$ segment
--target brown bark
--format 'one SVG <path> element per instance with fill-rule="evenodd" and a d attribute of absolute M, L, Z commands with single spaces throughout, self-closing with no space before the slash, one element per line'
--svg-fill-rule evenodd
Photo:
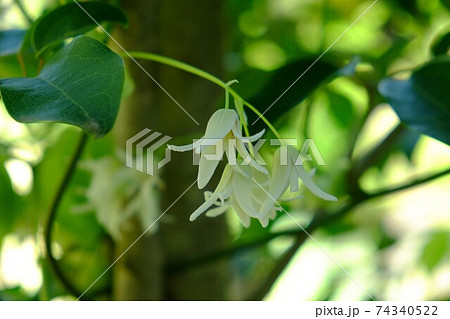
<path fill-rule="evenodd" d="M 209 265 L 174 275 L 164 274 L 164 264 L 219 249 L 227 242 L 228 234 L 224 218 L 209 219 L 201 218 L 195 222 L 189 222 L 188 217 L 201 203 L 203 194 L 195 186 L 167 212 L 166 223 L 161 223 L 156 234 L 142 239 L 114 267 L 114 300 L 220 300 L 226 298 L 227 266 L 224 262 Z M 130 29 L 116 32 L 117 41 L 128 50 L 139 50 L 159 53 L 192 64 L 216 75 L 221 75 L 222 48 L 222 2 L 207 0 L 172 0 L 156 1 L 129 0 L 121 2 L 130 19 Z M 118 143 L 123 148 L 127 139 L 146 127 L 173 137 L 188 134 L 201 134 L 209 117 L 215 109 L 223 91 L 204 80 L 175 69 L 143 61 L 139 63 L 201 124 L 197 125 L 142 71 L 129 60 L 127 64 L 136 86 L 135 92 L 123 103 L 115 131 Z M 196 180 L 197 167 L 192 165 L 192 153 L 172 154 L 172 160 L 161 173 L 165 184 L 161 200 L 162 212 Z M 135 240 L 148 225 L 140 225 L 136 221 L 134 229 L 124 233 L 124 240 L 116 244 L 118 256 Z"/>

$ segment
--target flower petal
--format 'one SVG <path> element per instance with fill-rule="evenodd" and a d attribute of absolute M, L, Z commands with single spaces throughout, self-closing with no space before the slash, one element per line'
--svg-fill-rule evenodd
<path fill-rule="evenodd" d="M 211 209 L 207 211 L 205 215 L 209 217 L 216 217 L 226 212 L 230 207 L 230 205 L 225 205 L 217 207 Z"/>
<path fill-rule="evenodd" d="M 234 136 L 239 139 L 243 138 L 241 125 L 238 121 L 238 123 L 235 123 L 237 124 L 233 126 L 231 130 Z"/>
<path fill-rule="evenodd" d="M 250 142 L 254 142 L 258 140 L 264 135 L 265 131 L 265 129 L 264 129 L 258 133 L 247 138 L 243 138 L 243 139 L 246 143 L 248 141 Z"/>
<path fill-rule="evenodd" d="M 167 147 L 171 150 L 179 152 L 183 152 L 188 151 L 199 148 L 204 142 L 203 138 L 201 138 L 193 142 L 192 144 L 178 146 L 174 145 L 167 145 Z"/>
<path fill-rule="evenodd" d="M 268 195 L 266 199 L 262 208 L 262 212 L 268 212 L 274 204 L 274 200 L 277 200 L 287 189 L 290 176 L 291 172 L 291 166 L 289 160 L 287 165 L 281 165 L 280 160 L 280 148 L 278 148 L 274 154 L 272 175 L 270 185 L 268 192 L 270 196 Z"/>
<path fill-rule="evenodd" d="M 253 191 L 253 199 L 256 204 L 258 204 L 260 208 L 261 208 L 266 198 L 268 197 L 267 190 L 268 185 L 270 185 L 269 179 L 267 175 L 260 172 L 253 168 L 251 168 L 251 174 L 253 178 L 257 183 Z M 264 213 L 260 210 L 261 214 L 264 215 Z"/>
<path fill-rule="evenodd" d="M 225 147 L 225 151 L 228 161 L 228 165 L 232 166 L 233 169 L 238 173 L 245 177 L 250 178 L 250 177 L 247 172 L 243 171 L 245 170 L 242 169 L 247 167 L 242 165 L 238 164 L 236 156 L 236 152 L 235 148 L 231 148 L 232 144 L 229 140 L 225 139 L 224 141 Z"/>
<path fill-rule="evenodd" d="M 231 197 L 234 198 L 245 213 L 252 217 L 258 218 L 262 216 L 256 207 L 253 201 L 253 190 L 255 186 L 257 187 L 252 180 L 243 176 L 239 174 L 234 174 L 231 185 L 232 193 Z"/>
<path fill-rule="evenodd" d="M 239 204 L 235 198 L 231 197 L 231 204 L 233 208 L 233 209 L 236 213 L 244 227 L 247 228 L 249 227 L 251 222 L 250 220 L 250 216 L 246 214 L 246 212 L 241 208 Z"/>
<path fill-rule="evenodd" d="M 204 212 L 226 193 L 228 188 L 230 184 L 230 180 L 232 176 L 232 170 L 230 166 L 226 166 L 220 181 L 215 190 L 207 200 L 198 208 L 191 215 L 189 219 L 193 221 L 200 215 Z"/>
<path fill-rule="evenodd" d="M 302 165 L 296 165 L 295 168 L 298 175 L 302 180 L 306 187 L 313 193 L 317 196 L 325 200 L 330 201 L 337 201 L 336 197 L 327 193 L 322 190 L 315 184 L 314 183 L 308 173 L 307 173 Z"/>
<path fill-rule="evenodd" d="M 207 185 L 215 171 L 219 163 L 219 162 L 223 155 L 224 150 L 218 149 L 220 145 L 212 145 L 206 147 L 201 154 L 198 173 L 198 179 L 197 181 L 199 189 L 203 189 Z M 216 154 L 216 151 L 220 153 Z M 209 157 L 213 157 L 212 159 Z"/>
<path fill-rule="evenodd" d="M 225 200 L 224 196 L 220 196 L 218 201 L 214 202 L 214 205 L 219 206 L 223 206 L 225 204 Z M 212 196 L 213 192 L 209 191 L 205 191 L 204 194 L 204 199 L 205 201 L 209 199 Z"/>
<path fill-rule="evenodd" d="M 235 110 L 227 109 L 219 109 L 213 114 L 208 122 L 204 137 L 206 139 L 223 139 L 231 130 L 232 132 L 233 127 L 239 123 L 238 119 L 238 115 Z"/>
<path fill-rule="evenodd" d="M 291 174 L 290 177 L 290 191 L 293 192 L 297 192 L 299 190 L 298 175 L 296 174 Z"/>
<path fill-rule="evenodd" d="M 305 197 L 302 195 L 298 195 L 293 197 L 287 198 L 280 198 L 279 197 L 278 202 L 289 202 L 294 201 L 299 199 L 303 199 Z"/>
<path fill-rule="evenodd" d="M 268 170 L 265 168 L 259 165 L 251 156 L 241 140 L 237 140 L 236 143 L 236 147 L 239 154 L 244 160 L 244 162 L 242 163 L 248 164 L 252 167 L 261 172 L 265 174 L 268 174 Z"/>
<path fill-rule="evenodd" d="M 259 221 L 262 226 L 262 227 L 266 228 L 268 225 L 269 221 L 269 217 L 267 216 L 263 218 L 260 218 L 258 219 Z"/>

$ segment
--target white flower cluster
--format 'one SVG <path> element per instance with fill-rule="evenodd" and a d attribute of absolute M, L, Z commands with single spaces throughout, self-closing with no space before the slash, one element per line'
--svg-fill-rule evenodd
<path fill-rule="evenodd" d="M 264 130 L 254 136 L 246 137 L 242 136 L 241 123 L 238 113 L 231 109 L 220 109 L 213 114 L 208 123 L 204 136 L 190 145 L 180 146 L 168 145 L 171 150 L 182 152 L 192 150 L 200 155 L 200 159 L 198 175 L 198 186 L 200 190 L 207 185 L 225 153 L 228 160 L 220 180 L 214 192 L 205 191 L 205 201 L 190 217 L 191 222 L 205 212 L 207 216 L 214 217 L 226 212 L 229 208 L 233 209 L 245 227 L 249 226 L 251 217 L 258 219 L 263 227 L 267 226 L 270 220 L 275 218 L 277 210 L 281 210 L 277 202 L 289 187 L 291 193 L 299 190 L 298 178 L 302 179 L 306 187 L 317 196 L 326 200 L 333 201 L 337 200 L 334 196 L 327 194 L 314 184 L 311 178 L 301 164 L 299 153 L 293 146 L 282 146 L 274 153 L 273 168 L 270 174 L 267 169 L 260 165 L 251 151 L 251 143 L 260 139 L 264 133 Z"/>
<path fill-rule="evenodd" d="M 136 170 L 131 170 L 124 166 L 122 161 L 114 156 L 109 156 L 94 160 L 87 160 L 83 162 L 84 168 L 92 173 L 92 178 L 89 187 L 86 191 L 85 195 L 87 200 L 86 204 L 77 206 L 73 211 L 78 213 L 95 211 L 97 220 L 115 240 L 120 240 L 122 232 L 133 225 L 129 222 L 133 216 L 138 219 L 141 225 L 150 225 L 161 213 L 159 206 L 159 177 L 143 174 Z M 146 234 L 149 235 L 156 231 L 158 227 L 154 227 Z"/>

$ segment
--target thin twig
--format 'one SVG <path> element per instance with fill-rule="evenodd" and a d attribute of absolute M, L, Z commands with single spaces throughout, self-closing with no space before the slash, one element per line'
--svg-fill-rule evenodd
<path fill-rule="evenodd" d="M 447 168 L 447 169 L 425 177 L 415 179 L 413 182 L 392 188 L 377 191 L 377 192 L 367 194 L 367 199 L 373 199 L 379 197 L 388 195 L 397 192 L 410 188 L 415 187 L 420 185 L 434 180 L 444 176 L 448 174 L 450 174 L 450 168 Z"/>
<path fill-rule="evenodd" d="M 345 207 L 341 208 L 338 212 L 332 215 L 326 215 L 322 212 L 317 213 L 308 226 L 304 229 L 297 229 L 296 240 L 292 245 L 277 262 L 275 266 L 266 278 L 258 288 L 248 296 L 245 300 L 261 300 L 265 297 L 281 274 L 295 255 L 298 250 L 305 242 L 308 238 L 308 234 L 311 234 L 314 230 L 331 222 L 331 221 L 348 213 L 355 207 L 356 203 L 348 203 Z"/>
<path fill-rule="evenodd" d="M 189 260 L 167 265 L 166 272 L 171 273 L 175 273 L 182 272 L 199 265 L 219 260 L 220 259 L 229 257 L 237 253 L 260 246 L 276 238 L 284 236 L 297 236 L 296 241 L 280 259 L 275 267 L 258 289 L 247 298 L 249 300 L 260 300 L 265 296 L 281 273 L 285 267 L 291 260 L 297 250 L 299 249 L 306 239 L 306 233 L 301 229 L 295 229 L 272 233 L 266 235 L 251 242 L 232 247 L 229 247 L 223 250 Z M 450 167 L 443 171 L 420 178 L 400 186 L 368 194 L 364 193 L 359 199 L 348 203 L 342 208 L 333 214 L 318 214 L 305 229 L 309 233 L 334 221 L 343 217 L 352 211 L 358 205 L 368 200 L 387 195 L 418 186 L 446 175 L 450 173 Z"/>
<path fill-rule="evenodd" d="M 361 159 L 357 160 L 354 166 L 353 165 L 353 170 L 356 176 L 361 176 L 364 171 L 368 168 L 372 166 L 380 159 L 387 154 L 405 131 L 404 125 L 399 124 L 391 130 L 389 134 L 370 151 L 364 155 Z"/>
<path fill-rule="evenodd" d="M 247 300 L 262 300 L 269 291 L 275 282 L 292 259 L 297 251 L 307 239 L 306 233 L 310 234 L 318 228 L 325 226 L 333 221 L 342 217 L 350 212 L 358 205 L 363 202 L 383 196 L 391 194 L 429 182 L 445 175 L 450 174 L 450 167 L 445 170 L 422 178 L 417 179 L 412 182 L 393 188 L 388 189 L 369 194 L 365 194 L 365 196 L 360 198 L 356 201 L 349 204 L 338 212 L 332 215 L 326 215 L 322 218 L 323 214 L 315 215 L 319 217 L 313 219 L 309 226 L 305 228 L 305 232 L 303 229 L 298 230 L 298 236 L 295 243 L 289 249 L 278 261 L 275 267 L 255 292 L 251 294 Z"/>
<path fill-rule="evenodd" d="M 68 167 L 63 179 L 53 200 L 49 213 L 45 231 L 45 242 L 46 254 L 52 268 L 60 281 L 68 292 L 75 296 L 79 296 L 81 294 L 64 274 L 59 266 L 57 261 L 53 255 L 51 246 L 52 240 L 52 232 L 55 222 L 59 206 L 61 202 L 62 198 L 70 183 L 70 181 L 74 173 L 78 162 L 86 145 L 89 136 L 83 132 Z"/>
<path fill-rule="evenodd" d="M 287 266 L 303 243 L 305 242 L 308 237 L 304 231 L 298 235 L 295 242 L 288 250 L 279 260 L 276 264 L 274 268 L 271 272 L 256 291 L 252 293 L 249 297 L 244 299 L 249 301 L 258 300 L 262 300 L 265 296 L 270 290 L 275 282 Z"/>

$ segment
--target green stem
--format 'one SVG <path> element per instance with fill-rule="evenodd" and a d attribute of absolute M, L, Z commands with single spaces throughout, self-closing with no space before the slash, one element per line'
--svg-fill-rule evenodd
<path fill-rule="evenodd" d="M 282 141 L 282 139 L 278 132 L 277 131 L 269 121 L 253 106 L 249 103 L 247 101 L 243 100 L 244 104 L 263 120 L 264 122 L 271 130 L 280 141 Z M 236 93 L 233 91 L 229 92 L 233 95 L 233 92 Z"/>
<path fill-rule="evenodd" d="M 231 85 L 238 82 L 237 80 L 232 80 L 226 83 L 225 96 L 225 109 L 229 109 L 229 104 L 230 104 L 229 100 L 229 96 L 230 94 L 229 89 L 230 85 Z M 235 105 L 236 109 L 238 106 L 239 105 Z"/>
<path fill-rule="evenodd" d="M 133 58 L 147 60 L 170 66 L 184 71 L 198 76 L 207 80 L 221 87 L 226 90 L 235 98 L 241 99 L 245 105 L 257 115 L 259 116 L 275 135 L 278 139 L 282 140 L 278 132 L 268 120 L 253 106 L 244 100 L 236 91 L 229 87 L 229 83 L 226 83 L 215 76 L 205 71 L 183 62 L 170 58 L 156 54 L 152 53 L 136 51 L 132 51 L 127 53 L 119 53 L 124 58 L 129 58 L 130 56 Z"/>
<path fill-rule="evenodd" d="M 51 206 L 45 230 L 45 246 L 47 258 L 49 260 L 50 264 L 56 275 L 68 292 L 77 297 L 81 294 L 64 274 L 53 254 L 51 246 L 52 242 L 52 233 L 56 218 L 59 206 L 63 197 L 63 196 L 69 185 L 76 168 L 78 162 L 86 145 L 88 138 L 88 136 L 83 132 L 66 172 L 54 198 Z"/>
<path fill-rule="evenodd" d="M 131 51 L 133 52 L 128 52 L 132 58 L 147 60 L 170 66 L 201 77 L 227 90 L 227 84 L 215 76 L 207 72 L 186 63 L 170 58 L 156 54 L 152 53 L 136 51 Z M 129 56 L 125 53 L 119 53 L 124 58 L 129 58 Z"/>

